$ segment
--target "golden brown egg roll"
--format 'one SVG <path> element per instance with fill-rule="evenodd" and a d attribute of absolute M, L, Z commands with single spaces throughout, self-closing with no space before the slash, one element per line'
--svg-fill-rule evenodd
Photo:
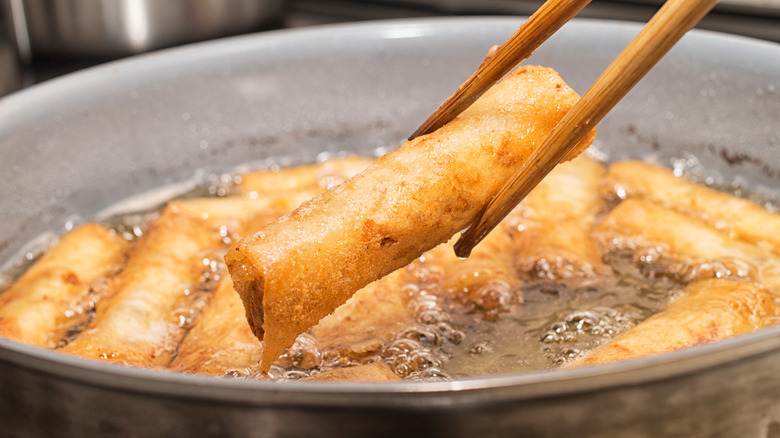
<path fill-rule="evenodd" d="M 215 198 L 195 198 L 173 201 L 169 203 L 169 208 L 206 220 L 213 221 L 223 221 L 227 220 L 238 221 L 245 221 L 258 214 L 266 214 L 270 211 L 278 211 L 279 215 L 291 211 L 306 201 L 319 194 L 322 190 L 304 190 L 263 196 L 255 199 L 234 196 Z"/>
<path fill-rule="evenodd" d="M 237 185 L 237 192 L 245 196 L 261 198 L 268 195 L 276 195 L 281 193 L 328 189 L 356 175 L 367 168 L 374 160 L 369 158 L 357 156 L 351 156 L 342 158 L 333 158 L 318 164 L 286 168 L 276 171 L 268 170 L 248 172 L 241 175 L 241 180 Z"/>
<path fill-rule="evenodd" d="M 376 353 L 400 331 L 414 324 L 414 319 L 407 308 L 408 294 L 403 285 L 410 280 L 403 269 L 395 272 L 366 286 L 357 292 L 331 314 L 327 316 L 311 329 L 311 334 L 323 349 L 337 352 L 340 356 L 353 360 L 359 360 Z"/>
<path fill-rule="evenodd" d="M 344 382 L 388 382 L 401 381 L 402 379 L 394 374 L 390 368 L 385 364 L 380 362 L 376 362 L 368 364 L 360 365 L 350 367 L 338 368 L 330 370 L 300 379 L 303 381 L 321 381 Z"/>
<path fill-rule="evenodd" d="M 429 278 L 426 286 L 432 289 L 439 287 L 446 296 L 454 299 L 461 304 L 470 307 L 489 319 L 494 319 L 501 313 L 506 312 L 511 305 L 522 301 L 522 293 L 515 268 L 516 253 L 510 232 L 504 224 L 500 224 L 486 236 L 480 244 L 475 247 L 467 259 L 461 259 L 456 256 L 453 249 L 455 239 L 426 253 L 420 265 L 429 277 L 431 272 L 439 273 L 437 278 Z M 438 285 L 431 288 L 433 282 Z"/>
<path fill-rule="evenodd" d="M 262 353 L 262 344 L 253 333 L 247 322 L 241 299 L 235 291 L 230 277 L 226 275 L 222 278 L 208 302 L 183 339 L 169 367 L 173 370 L 222 376 L 227 375 L 248 376 L 257 377 L 259 364 Z M 228 218 L 239 218 L 240 233 L 256 229 L 275 220 L 282 213 L 276 213 L 279 203 L 274 203 L 274 209 L 262 211 L 247 219 L 249 213 L 255 212 L 254 207 L 246 210 L 232 208 L 232 203 L 221 203 L 201 204 L 197 201 L 206 210 L 216 209 L 209 217 Z M 308 191 L 298 192 L 292 191 L 281 195 L 262 195 L 258 200 L 270 197 L 276 199 L 286 196 L 296 199 Z M 339 333 L 351 333 L 348 329 L 349 321 L 357 321 L 364 322 L 359 315 L 355 318 L 348 317 L 343 330 Z M 383 312 L 370 315 L 383 317 L 387 314 Z M 394 317 L 388 314 L 387 318 Z"/>
<path fill-rule="evenodd" d="M 572 363 L 573 366 L 590 365 L 642 357 L 681 349 L 728 338 L 753 331 L 777 322 L 780 309 L 771 293 L 751 282 L 726 279 L 708 279 L 693 282 L 684 289 L 681 296 L 675 300 L 664 310 L 652 316 L 605 344 L 588 353 L 582 358 Z"/>
<path fill-rule="evenodd" d="M 732 239 L 725 234 L 710 227 L 699 219 L 679 213 L 652 202 L 636 198 L 629 198 L 614 208 L 594 230 L 595 236 L 607 246 L 617 244 L 631 249 L 659 247 L 668 258 L 693 263 L 700 263 L 716 261 L 723 263 L 736 263 L 738 267 L 746 263 L 745 269 L 752 272 L 743 273 L 774 291 L 780 291 L 780 258 L 766 250 L 739 240 Z"/>
<path fill-rule="evenodd" d="M 166 366 L 184 333 L 183 322 L 188 309 L 183 307 L 198 287 L 204 270 L 203 258 L 207 256 L 209 251 L 222 245 L 218 235 L 207 222 L 167 207 L 149 227 L 130 254 L 127 264 L 109 286 L 109 295 L 98 303 L 96 315 L 88 327 L 70 343 L 61 349 L 65 352 L 114 362 L 144 366 Z"/>
<path fill-rule="evenodd" d="M 426 285 L 432 293 L 438 293 L 481 312 L 485 316 L 492 318 L 507 310 L 510 305 L 523 300 L 514 268 L 514 253 L 512 249 L 512 241 L 506 229 L 498 228 L 486 237 L 480 245 L 476 247 L 468 259 L 462 260 L 456 257 L 452 248 L 453 241 L 439 246 L 424 254 L 423 261 L 416 261 L 407 267 L 398 270 L 368 285 L 357 292 L 343 305 L 327 316 L 311 329 L 311 333 L 323 350 L 333 350 L 344 358 L 359 361 L 376 354 L 403 331 L 412 328 L 417 322 L 409 307 L 410 290 L 407 285 L 418 286 L 421 280 L 415 275 L 426 271 Z M 437 272 L 434 278 L 430 278 L 430 272 Z"/>
<path fill-rule="evenodd" d="M 433 133 L 415 139 L 379 159 L 364 172 L 304 204 L 294 212 L 234 245 L 225 257 L 235 285 L 244 302 L 248 319 L 256 335 L 266 342 L 261 371 L 266 371 L 283 350 L 293 343 L 297 335 L 307 330 L 343 303 L 360 288 L 403 266 L 468 226 L 497 190 L 524 164 L 525 160 L 579 98 L 551 68 L 524 66 L 495 86 L 460 116 Z M 595 133 L 591 133 L 569 156 L 574 157 L 592 142 Z"/>
<path fill-rule="evenodd" d="M 169 367 L 174 370 L 223 376 L 225 375 L 256 376 L 262 352 L 262 344 L 254 335 L 248 324 L 241 299 L 235 291 L 230 276 L 225 271 L 212 295 L 183 339 Z M 280 214 L 272 210 L 260 212 L 246 220 L 239 221 L 241 229 L 237 233 L 245 233 L 247 229 L 255 229 L 276 219 Z M 224 210 L 219 208 L 218 217 L 228 218 L 233 210 L 229 208 Z M 244 218 L 243 214 L 236 217 Z M 293 197 L 297 194 L 287 194 Z"/>
<path fill-rule="evenodd" d="M 648 199 L 680 212 L 697 217 L 718 229 L 728 233 L 734 237 L 763 247 L 780 255 L 780 215 L 770 212 L 765 208 L 746 199 L 740 198 L 676 177 L 671 170 L 655 165 L 638 161 L 615 162 L 609 169 L 605 186 L 622 197 L 636 196 Z"/>
<path fill-rule="evenodd" d="M 228 375 L 256 375 L 262 352 L 262 344 L 254 335 L 246 320 L 242 302 L 234 290 L 230 277 L 226 275 L 222 278 L 206 306 L 197 318 L 179 346 L 177 354 L 168 367 L 174 370 L 223 376 Z"/>
<path fill-rule="evenodd" d="M 124 257 L 128 242 L 98 224 L 91 223 L 79 227 L 66 234 L 50 249 L 5 292 L 0 297 L 0 335 L 34 345 L 53 349 L 69 330 L 72 320 L 69 313 L 81 313 L 84 309 L 76 308 L 89 292 L 91 284 L 117 269 Z"/>
<path fill-rule="evenodd" d="M 599 248 L 591 238 L 590 231 L 596 217 L 605 207 L 605 201 L 600 195 L 600 187 L 606 170 L 600 163 L 584 155 L 555 167 L 546 177 L 504 221 L 512 227 L 518 254 L 518 270 L 533 278 L 554 279 L 559 280 L 573 278 L 594 278 L 605 270 Z"/>

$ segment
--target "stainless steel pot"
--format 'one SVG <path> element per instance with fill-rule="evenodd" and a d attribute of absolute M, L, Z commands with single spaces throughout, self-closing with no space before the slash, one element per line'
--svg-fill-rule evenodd
<path fill-rule="evenodd" d="M 365 153 L 400 143 L 479 63 L 489 47 L 510 35 L 521 21 L 512 17 L 371 23 L 277 32 L 200 44 L 106 65 L 43 84 L 0 100 L 0 261 L 8 260 L 34 237 L 51 230 L 57 232 L 76 214 L 89 219 L 113 202 L 159 186 L 191 179 L 198 169 L 222 170 L 267 159 L 312 160 L 317 153 L 346 150 Z M 715 436 L 766 437 L 780 435 L 780 326 L 734 339 L 662 356 L 590 368 L 479 378 L 446 383 L 352 384 L 284 384 L 211 378 L 121 367 L 74 358 L 0 339 L 0 422 L 3 434 L 13 436 L 364 436 L 430 436 Z M 613 158 L 652 156 L 662 160 L 695 154 L 706 169 L 730 179 L 736 175 L 759 189 L 780 189 L 780 45 L 702 32 L 688 35 L 600 125 L 598 146 Z M 596 21 L 572 22 L 535 53 L 530 61 L 555 67 L 577 90 L 584 91 L 638 30 L 636 25 Z"/>
<path fill-rule="evenodd" d="M 280 17 L 284 0 L 27 0 L 14 0 L 9 3 L 16 13 L 25 17 L 30 47 L 35 54 L 107 56 L 118 57 L 189 42 L 254 31 Z"/>

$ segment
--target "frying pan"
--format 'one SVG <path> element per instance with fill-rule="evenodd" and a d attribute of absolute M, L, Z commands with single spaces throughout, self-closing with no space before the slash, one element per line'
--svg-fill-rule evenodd
<path fill-rule="evenodd" d="M 183 191 L 209 174 L 254 165 L 305 163 L 342 151 L 373 154 L 395 147 L 475 68 L 491 45 L 506 39 L 522 20 L 486 17 L 379 22 L 277 31 L 178 48 L 100 66 L 15 93 L 0 101 L 0 263 L 12 264 L 38 236 L 61 232 L 66 225 L 105 215 L 106 207 L 162 186 Z M 0 338 L 0 422 L 4 436 L 399 436 L 714 436 L 767 437 L 780 435 L 780 326 L 743 336 L 666 355 L 589 368 L 482 377 L 446 382 L 381 384 L 279 383 L 188 375 L 118 366 L 71 357 Z M 780 187 L 780 45 L 696 30 L 685 37 L 601 124 L 596 147 L 611 159 L 644 157 L 669 165 L 696 165 L 715 178 L 743 183 L 771 197 Z M 576 90 L 583 92 L 640 28 L 635 24 L 600 21 L 571 21 L 527 61 L 554 67 Z"/>

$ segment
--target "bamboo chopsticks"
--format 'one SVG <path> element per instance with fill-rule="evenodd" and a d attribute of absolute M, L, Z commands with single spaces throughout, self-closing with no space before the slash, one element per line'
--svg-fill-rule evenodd
<path fill-rule="evenodd" d="M 628 92 L 677 42 L 684 34 L 698 23 L 716 4 L 718 0 L 668 0 L 652 18 L 637 36 L 612 63 L 579 101 L 556 126 L 544 141 L 530 156 L 524 168 L 498 191 L 456 243 L 454 252 L 461 257 L 468 256 L 472 248 L 484 238 L 560 161 Z M 526 23 L 501 46 L 493 48 L 477 71 L 413 134 L 411 138 L 434 130 L 453 118 L 467 107 L 512 68 L 587 4 L 589 0 L 548 0 Z"/>
<path fill-rule="evenodd" d="M 409 140 L 434 131 L 454 118 L 468 107 L 519 63 L 530 55 L 538 47 L 589 3 L 592 0 L 548 0 L 506 41 L 500 46 L 492 47 L 478 69 L 410 136 Z"/>

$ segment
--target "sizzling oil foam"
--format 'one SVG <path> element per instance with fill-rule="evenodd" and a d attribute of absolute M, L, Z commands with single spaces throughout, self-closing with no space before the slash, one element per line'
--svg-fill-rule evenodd
<path fill-rule="evenodd" d="M 323 349 L 312 335 L 302 333 L 291 348 L 283 354 L 271 369 L 270 378 L 281 381 L 298 379 L 335 368 L 379 361 L 386 363 L 395 374 L 405 379 L 431 381 L 556 368 L 605 342 L 663 308 L 685 283 L 694 278 L 746 276 L 752 267 L 738 261 L 717 262 L 693 266 L 684 265 L 665 259 L 661 248 L 646 248 L 636 251 L 630 242 L 616 240 L 607 243 L 605 260 L 612 272 L 595 280 L 566 275 L 566 270 L 553 269 L 523 281 L 514 289 L 500 282 L 491 284 L 476 293 L 474 299 L 467 304 L 438 288 L 424 263 L 417 264 L 410 283 L 403 286 L 408 298 L 408 311 L 415 319 L 372 355 L 358 359 L 342 356 L 337 351 Z M 231 195 L 236 174 L 203 174 L 194 182 L 138 197 L 106 209 L 99 221 L 130 241 L 142 236 L 147 225 L 171 194 L 178 198 Z M 220 255 L 204 256 L 202 285 L 179 311 L 179 327 L 188 328 L 206 303 L 212 287 L 226 271 Z M 83 301 L 65 311 L 72 319 L 73 327 L 62 343 L 74 338 L 89 322 L 101 293 L 99 284 Z M 30 264 L 52 238 L 47 235 L 24 251 L 3 275 L 10 278 Z M 696 175 L 701 171 L 695 158 L 674 162 L 677 175 Z M 236 368 L 225 372 L 226 377 L 259 378 L 256 368 Z M 746 196 L 745 187 L 737 182 L 728 191 Z M 771 210 L 774 206 L 761 200 Z"/>

